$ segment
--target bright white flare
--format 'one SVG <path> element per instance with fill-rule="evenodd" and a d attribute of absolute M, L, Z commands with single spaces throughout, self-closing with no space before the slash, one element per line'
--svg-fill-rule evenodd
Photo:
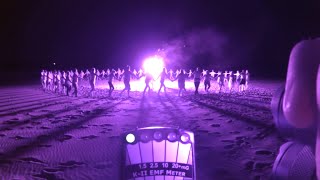
<path fill-rule="evenodd" d="M 135 136 L 132 134 L 128 134 L 126 137 L 126 141 L 129 143 L 133 143 L 135 140 Z"/>
<path fill-rule="evenodd" d="M 163 58 L 158 56 L 151 56 L 153 57 L 149 57 L 144 61 L 143 66 L 145 73 L 150 73 L 153 77 L 154 79 L 158 78 L 162 71 L 164 66 Z"/>

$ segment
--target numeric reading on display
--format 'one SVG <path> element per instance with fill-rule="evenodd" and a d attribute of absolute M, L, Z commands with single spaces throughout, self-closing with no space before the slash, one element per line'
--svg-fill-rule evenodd
<path fill-rule="evenodd" d="M 144 163 L 138 164 L 140 169 L 142 170 L 145 169 L 150 169 L 165 168 L 176 169 L 180 169 L 189 170 L 189 165 L 185 165 L 177 163 L 173 163 L 169 162 L 171 163 L 166 162 L 158 163 L 160 162 L 157 162 L 153 163 Z"/>

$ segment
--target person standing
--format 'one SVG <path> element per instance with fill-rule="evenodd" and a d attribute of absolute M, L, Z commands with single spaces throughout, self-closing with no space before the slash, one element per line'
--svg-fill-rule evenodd
<path fill-rule="evenodd" d="M 205 91 L 208 92 L 211 86 L 211 81 L 212 77 L 210 73 L 208 72 L 210 71 L 207 71 L 204 77 L 204 81 Z"/>
<path fill-rule="evenodd" d="M 201 72 L 200 72 L 198 67 L 197 67 L 195 72 L 193 73 L 194 77 L 195 92 L 195 94 L 199 94 L 198 89 L 200 84 L 201 76 Z"/>
<path fill-rule="evenodd" d="M 74 90 L 73 95 L 75 95 L 76 98 L 78 95 L 78 88 L 79 74 L 77 69 L 75 69 L 75 71 L 72 76 L 72 86 Z"/>
<path fill-rule="evenodd" d="M 95 68 L 92 68 L 90 73 L 89 76 L 89 82 L 91 89 L 90 94 L 89 92 L 89 96 L 92 96 L 94 91 L 95 91 L 95 86 L 97 77 L 96 70 Z"/>
<path fill-rule="evenodd" d="M 69 96 L 69 95 L 71 88 L 72 82 L 70 74 L 70 71 L 67 71 L 66 76 L 66 78 L 65 83 L 67 96 Z"/>
<path fill-rule="evenodd" d="M 147 90 L 148 88 L 148 93 L 150 93 L 151 88 L 150 87 L 150 83 L 153 79 L 152 75 L 148 72 L 144 75 L 145 77 L 145 85 L 146 85 L 143 92 L 143 97 L 144 97 Z"/>
<path fill-rule="evenodd" d="M 186 76 L 182 70 L 180 70 L 180 72 L 175 79 L 171 80 L 173 81 L 178 80 L 178 84 L 179 92 L 178 96 L 181 96 L 182 94 L 183 89 L 185 91 L 186 91 L 185 84 L 185 82 Z"/>
<path fill-rule="evenodd" d="M 166 87 L 164 83 L 164 82 L 167 77 L 167 72 L 166 68 L 163 68 L 163 70 L 160 75 L 159 78 L 160 76 L 160 87 L 158 92 L 158 96 L 159 95 L 162 88 L 163 86 L 165 94 L 166 94 Z"/>
<path fill-rule="evenodd" d="M 130 67 L 131 66 L 126 66 L 128 67 L 124 70 L 123 77 L 124 86 L 125 86 L 121 93 L 120 94 L 121 96 L 123 92 L 126 91 L 127 91 L 127 94 L 129 98 L 130 96 L 130 89 L 131 91 L 130 82 L 131 76 L 133 76 L 135 75 L 131 72 Z"/>
<path fill-rule="evenodd" d="M 115 76 L 116 71 L 112 69 L 109 75 L 108 76 L 109 93 L 109 97 L 110 97 L 114 89 L 113 80 L 116 76 L 116 74 Z"/>

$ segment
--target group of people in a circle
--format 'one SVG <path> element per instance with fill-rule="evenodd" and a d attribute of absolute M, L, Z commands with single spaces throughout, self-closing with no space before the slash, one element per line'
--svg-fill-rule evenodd
<path fill-rule="evenodd" d="M 126 90 L 129 97 L 130 95 L 131 87 L 129 82 L 133 79 L 139 79 L 145 76 L 145 87 L 142 95 L 145 96 L 146 92 L 150 92 L 151 89 L 150 82 L 159 80 L 160 86 L 158 90 L 158 95 L 163 88 L 165 94 L 167 91 L 166 80 L 177 81 L 178 83 L 179 97 L 186 91 L 186 80 L 194 80 L 194 94 L 199 94 L 199 88 L 201 81 L 203 81 L 205 92 L 208 92 L 211 87 L 211 82 L 216 82 L 219 88 L 218 90 L 219 94 L 223 90 L 226 92 L 241 92 L 247 90 L 248 86 L 249 76 L 248 70 L 237 71 L 234 74 L 232 71 L 218 72 L 206 70 L 200 71 L 199 67 L 192 71 L 186 71 L 182 69 L 179 69 L 174 72 L 171 68 L 169 72 L 165 67 L 157 78 L 156 78 L 149 72 L 140 69 L 139 71 L 133 70 L 128 66 L 122 70 L 119 67 L 118 70 L 110 69 L 100 71 L 95 68 L 88 70 L 79 72 L 77 69 L 67 71 L 53 70 L 55 71 L 42 70 L 41 75 L 41 82 L 42 86 L 45 91 L 52 91 L 56 93 L 62 93 L 62 94 L 78 96 L 79 88 L 79 80 L 86 80 L 89 82 L 90 88 L 89 96 L 93 96 L 93 93 L 96 89 L 96 80 L 107 80 L 109 88 L 108 91 L 110 97 L 115 88 L 113 82 L 116 79 L 124 82 L 124 87 L 121 92 L 121 96 Z M 72 88 L 73 92 L 71 93 Z"/>

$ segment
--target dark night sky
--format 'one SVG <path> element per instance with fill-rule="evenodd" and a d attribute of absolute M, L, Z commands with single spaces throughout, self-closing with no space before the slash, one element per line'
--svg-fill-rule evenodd
<path fill-rule="evenodd" d="M 216 41 L 217 46 L 223 49 L 223 54 L 211 59 L 199 54 L 192 57 L 192 61 L 186 64 L 205 67 L 212 65 L 224 64 L 220 67 L 247 68 L 258 77 L 284 77 L 290 50 L 296 42 L 302 39 L 319 36 L 320 32 L 320 1 L 245 0 L 231 0 L 191 1 L 185 0 L 149 1 L 141 1 L 137 0 L 119 1 L 108 0 L 104 1 L 51 1 L 10 1 L 10 3 L 1 2 L 1 38 L 2 48 L 0 69 L 2 73 L 9 72 L 18 72 L 27 74 L 33 72 L 37 72 L 42 68 L 51 67 L 52 62 L 56 62 L 59 68 L 88 68 L 95 66 L 99 68 L 115 67 L 127 65 L 139 66 L 143 57 L 152 53 L 165 43 L 185 37 L 193 31 L 193 35 L 200 31 L 213 29 L 223 35 L 224 42 Z M 213 53 L 219 53 L 216 49 Z"/>

